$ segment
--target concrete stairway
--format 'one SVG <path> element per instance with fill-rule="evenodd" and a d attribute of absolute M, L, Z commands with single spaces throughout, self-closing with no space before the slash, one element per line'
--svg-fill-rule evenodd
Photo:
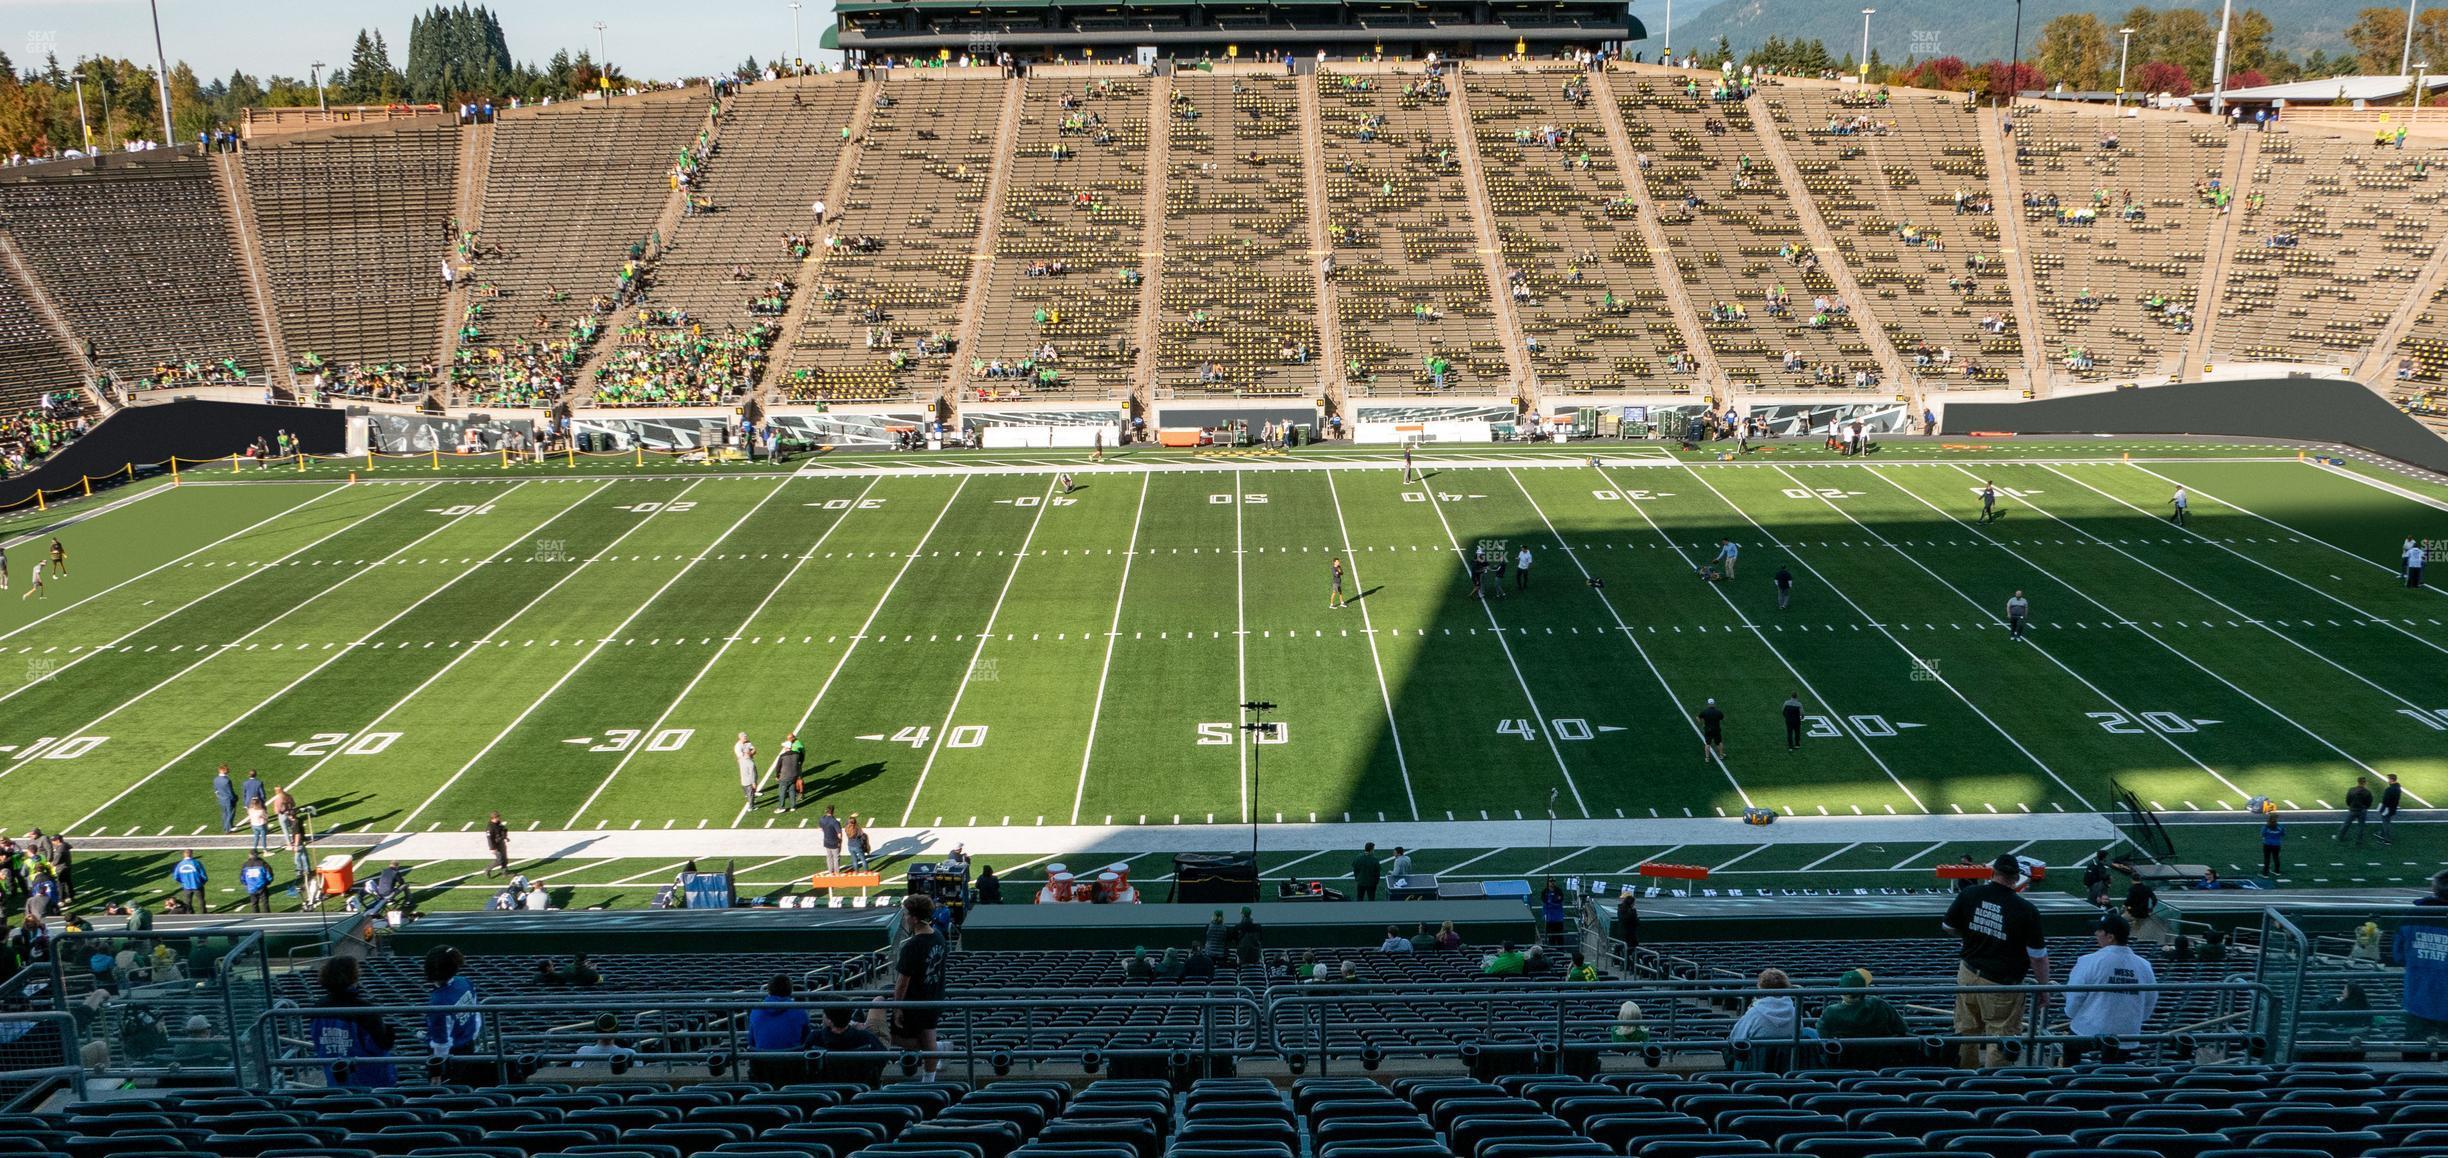
<path fill-rule="evenodd" d="M 2204 271 L 2194 309 L 2194 326 L 2174 373 L 2179 380 L 2198 376 L 2211 357 L 2213 331 L 2216 326 L 2231 259 L 2237 247 L 2243 215 L 2235 211 L 2231 201 L 2230 211 L 2219 218 L 2219 226 L 2205 241 Z M 2255 168 L 2263 133 L 2231 131 L 2222 170 L 2227 189 L 2241 191 Z"/>
<path fill-rule="evenodd" d="M 1703 386 L 1714 397 L 1725 397 L 1732 385 L 1720 366 L 1673 257 L 1673 252 L 1630 140 L 1610 77 L 1603 71 L 1593 76 L 1593 94 L 1619 174 L 1637 206 L 1637 223 L 1652 257 L 1652 269 L 1672 308 L 1685 348 L 1695 357 Z"/>
<path fill-rule="evenodd" d="M 618 323 L 623 311 L 616 310 L 597 337 L 589 356 L 575 376 L 572 394 L 573 405 L 583 405 L 592 400 L 596 378 L 618 350 Z M 651 230 L 652 243 L 640 265 L 640 281 L 650 277 L 664 246 L 670 244 L 685 213 L 686 200 L 691 191 L 675 185 Z M 721 137 L 723 118 L 709 117 L 706 152 L 711 153 Z M 633 316 L 640 307 L 634 300 L 626 309 Z"/>
<path fill-rule="evenodd" d="M 1992 176 L 1993 213 L 2000 232 L 2001 260 L 2019 273 L 2007 278 L 2019 337 L 2027 391 L 2036 398 L 2050 393 L 2049 334 L 2043 327 L 2031 277 L 2030 252 L 2024 243 L 2023 186 L 2013 146 L 1995 110 L 1983 109 L 1976 113 L 1987 166 Z"/>
<path fill-rule="evenodd" d="M 2354 376 L 2369 385 L 2384 389 L 2394 381 L 2394 353 L 2407 337 L 2436 294 L 2448 286 L 2448 237 L 2435 243 L 2433 253 L 2414 283 L 2413 292 L 2394 309 L 2389 321 L 2356 366 Z"/>
<path fill-rule="evenodd" d="M 251 200 L 238 153 L 225 153 L 214 156 L 214 177 L 223 195 L 223 204 L 230 219 L 233 242 L 241 259 L 256 327 L 269 365 L 263 368 L 269 382 L 288 391 L 295 385 L 277 319 L 275 304 L 270 289 Z"/>
<path fill-rule="evenodd" d="M 1153 397 L 1161 305 L 1160 294 L 1169 170 L 1172 78 L 1160 75 L 1150 81 L 1147 142 L 1143 179 L 1142 240 L 1139 250 L 1140 293 L 1132 339 L 1134 362 L 1131 385 L 1135 413 L 1146 413 Z"/>
<path fill-rule="evenodd" d="M 1869 348 L 1889 390 L 1918 397 L 1919 388 L 1869 305 L 1873 298 L 1863 290 L 1807 188 L 1778 129 L 1778 122 L 1756 91 L 1747 101 L 1754 132 L 1777 172 L 1786 197 L 1805 236 L 1820 256 L 1821 266 L 1849 307 L 1857 331 Z"/>
<path fill-rule="evenodd" d="M 1344 353 L 1333 295 L 1337 290 L 1323 272 L 1321 263 L 1332 251 L 1327 230 L 1326 162 L 1322 134 L 1323 117 L 1318 96 L 1315 70 L 1300 77 L 1296 85 L 1299 103 L 1309 242 L 1308 259 L 1314 283 L 1315 323 L 1319 341 L 1319 355 L 1325 368 L 1321 381 L 1331 413 L 1341 414 L 1344 400 Z"/>
<path fill-rule="evenodd" d="M 836 217 L 847 210 L 849 189 L 862 160 L 876 97 L 881 89 L 880 82 L 871 79 L 861 84 L 846 136 L 837 154 L 835 168 L 826 188 L 825 199 L 828 215 Z M 821 242 L 825 224 L 816 222 L 811 237 L 816 239 L 796 276 L 790 303 L 777 331 L 776 345 L 786 345 L 801 329 L 818 296 L 816 289 L 826 254 Z M 756 393 L 760 410 L 774 403 L 779 397 L 779 355 Z"/>
<path fill-rule="evenodd" d="M 494 124 L 461 126 L 457 155 L 454 215 L 462 235 L 481 229 L 481 210 L 490 164 Z M 441 300 L 434 363 L 438 374 L 447 383 L 456 350 L 461 320 L 472 293 L 472 267 Z"/>
<path fill-rule="evenodd" d="M 0 231 L 0 262 L 18 283 L 20 290 L 67 352 L 77 369 L 82 390 L 90 404 L 100 413 L 109 413 L 112 408 L 97 387 L 98 369 L 86 354 L 85 344 L 62 312 L 28 262 L 13 236 Z"/>
<path fill-rule="evenodd" d="M 977 239 L 971 254 L 971 267 L 958 319 L 954 358 L 943 390 L 950 412 L 957 412 L 960 389 L 968 379 L 967 362 L 976 346 L 985 313 L 982 297 L 991 266 L 1012 167 L 1010 163 L 1019 134 L 1025 82 L 1015 78 L 1006 81 L 993 158 L 994 164 L 980 209 Z"/>

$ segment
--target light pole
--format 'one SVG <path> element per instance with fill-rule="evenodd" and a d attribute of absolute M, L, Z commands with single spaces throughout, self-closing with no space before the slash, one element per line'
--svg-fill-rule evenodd
<path fill-rule="evenodd" d="M 2213 67 L 2213 95 L 2210 109 L 2214 116 L 2224 115 L 2225 107 L 2224 91 L 2227 68 L 2227 59 L 2232 13 L 2232 0 L 2223 0 L 2221 21 L 2215 49 Z"/>
<path fill-rule="evenodd" d="M 1665 17 L 1661 51 L 1661 64 L 1671 66 L 1672 62 L 1671 44 L 1673 5 L 1673 0 L 1666 0 Z"/>
<path fill-rule="evenodd" d="M 1275 725 L 1259 719 L 1240 723 L 1241 730 L 1250 734 L 1251 750 L 1251 843 L 1254 885 L 1259 873 L 1258 859 L 1260 838 L 1259 817 L 1259 778 L 1260 756 L 1266 740 L 1274 734 Z M 1240 705 L 1243 711 L 1255 717 L 1276 709 L 1275 703 L 1264 701 L 1249 701 Z"/>
<path fill-rule="evenodd" d="M 612 95 L 608 58 L 608 51 L 605 40 L 606 24 L 601 21 L 595 21 L 592 26 L 598 35 L 599 47 L 597 62 L 599 86 L 607 105 L 612 101 Z"/>
<path fill-rule="evenodd" d="M 310 63 L 310 71 L 318 96 L 318 111 L 327 113 L 328 109 L 324 86 L 320 76 L 321 69 L 325 67 L 325 63 L 318 60 Z"/>
<path fill-rule="evenodd" d="M 168 73 L 158 14 L 158 0 L 149 0 L 157 57 L 157 83 L 160 98 L 164 148 L 175 143 L 176 137 L 173 127 L 173 113 L 168 85 Z"/>
<path fill-rule="evenodd" d="M 1870 53 L 1870 18 L 1876 13 L 1876 9 L 1867 7 L 1860 10 L 1863 20 L 1862 48 L 1860 57 L 1859 72 L 1860 83 L 1866 84 Z"/>
<path fill-rule="evenodd" d="M 76 95 L 84 153 L 88 156 L 93 155 L 93 139 L 88 120 L 82 85 L 81 71 L 73 79 Z"/>
<path fill-rule="evenodd" d="M 2127 66 L 2130 50 L 2130 41 L 2136 30 L 2130 27 L 2123 27 L 2118 30 L 2121 43 L 2115 107 L 2121 113 L 2123 98 L 2125 94 Z"/>
<path fill-rule="evenodd" d="M 2415 12 L 2421 0 L 2409 0 L 2405 35 L 2401 55 L 2400 75 L 2406 75 L 2408 71 L 2417 12 Z"/>
<path fill-rule="evenodd" d="M 2016 4 L 2012 38 L 2012 58 L 2007 88 L 2012 91 L 2019 81 L 2020 55 L 2020 29 L 2023 11 L 2023 0 L 2016 0 Z M 2011 91 L 2004 94 L 2006 104 L 2011 107 L 2019 93 Z"/>
<path fill-rule="evenodd" d="M 2418 128 L 2429 64 L 2428 59 L 2414 63 L 2415 75 L 2415 85 L 2413 93 L 2413 104 L 2409 119 L 2409 124 Z"/>
<path fill-rule="evenodd" d="M 801 48 L 801 0 L 791 0 L 789 6 L 793 14 L 794 37 L 793 42 L 793 71 L 797 69 L 803 59 Z"/>

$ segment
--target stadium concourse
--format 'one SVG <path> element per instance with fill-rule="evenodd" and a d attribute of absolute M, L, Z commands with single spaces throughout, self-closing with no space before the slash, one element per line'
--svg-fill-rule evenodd
<path fill-rule="evenodd" d="M 1148 64 L 865 65 L 517 108 L 267 111 L 234 151 L 156 150 L 13 167 L 0 177 L 0 451 L 28 503 L 0 516 L 0 1155 L 1282 1158 L 2334 1156 L 2448 1153 L 2448 818 L 2448 621 L 2421 566 L 2448 538 L 2448 479 L 2341 433 L 2348 408 L 2023 438 L 1941 417 L 2271 381 L 2351 390 L 2399 434 L 2448 426 L 2446 155 L 2427 132 L 2381 144 L 2293 109 L 2262 130 L 2208 116 L 1627 63 L 1540 29 L 1480 60 L 1275 52 Z M 930 30 L 942 5 L 849 4 L 842 42 Z M 229 271 L 189 294 L 157 291 L 170 269 Z"/>

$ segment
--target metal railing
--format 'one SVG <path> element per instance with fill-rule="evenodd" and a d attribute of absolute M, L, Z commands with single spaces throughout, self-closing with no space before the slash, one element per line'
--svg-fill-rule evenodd
<path fill-rule="evenodd" d="M 2400 935 L 2411 926 L 2448 926 L 2448 910 L 2394 906 L 2387 908 L 2326 907 L 2264 912 L 2257 979 L 2272 991 L 2281 1011 L 2272 1031 L 2279 1057 L 2357 1060 L 2379 1053 L 2419 1062 L 2448 1053 L 2448 1023 L 2423 1016 L 2410 1007 L 2405 961 L 2400 958 Z"/>
<path fill-rule="evenodd" d="M 64 1087 L 80 1099 L 85 1096 L 87 1074 L 78 1054 L 76 1023 L 72 1014 L 56 1011 L 0 1013 L 0 1113 L 14 1113 L 39 1104 Z M 31 968 L 19 975 L 20 981 L 36 971 Z"/>
<path fill-rule="evenodd" d="M 1265 1053 L 1260 1002 L 1248 992 L 1164 994 L 1155 999 L 1167 1008 L 1198 1014 L 1192 1025 L 1059 1025 L 1057 1015 L 1104 1009 L 1146 1010 L 1152 997 L 1144 992 L 1019 990 L 933 1001 L 902 1001 L 874 992 L 831 992 L 785 1003 L 742 996 L 686 1001 L 593 997 L 583 1002 L 481 1001 L 471 1008 L 482 1018 L 475 1046 L 439 1066 L 407 1035 L 391 1054 L 339 1058 L 315 1055 L 306 1025 L 325 1010 L 283 1002 L 262 1011 L 241 1030 L 260 1062 L 245 1077 L 268 1088 L 298 1083 L 303 1075 L 330 1071 L 336 1063 L 395 1065 L 402 1079 L 513 1082 L 545 1066 L 609 1065 L 605 1056 L 580 1051 L 607 1036 L 629 1051 L 625 1066 L 691 1066 L 719 1075 L 737 1069 L 752 1074 L 796 1074 L 838 1065 L 912 1069 L 925 1059 L 958 1066 L 972 1081 L 983 1071 L 999 1075 L 1019 1066 L 1059 1062 L 1097 1070 L 1109 1060 L 1157 1057 L 1172 1065 L 1207 1066 Z M 938 1047 L 931 1051 L 899 1047 L 862 1051 L 760 1050 L 751 1047 L 748 1015 L 758 1010 L 802 1009 L 816 1025 L 828 1009 L 850 1007 L 863 1025 L 875 1011 L 934 1010 L 940 1014 Z M 423 1005 L 368 1005 L 351 1009 L 417 1025 L 438 1007 Z M 1059 1039 L 1082 1033 L 1101 1034 L 1104 1044 L 1072 1044 Z M 594 1025 L 606 1013 L 619 1027 L 607 1034 Z"/>
<path fill-rule="evenodd" d="M 2133 993 L 2135 986 L 2036 985 L 1966 987 L 1951 982 L 1887 983 L 1856 989 L 1801 987 L 1773 991 L 1706 981 L 1470 982 L 1409 984 L 1323 983 L 1268 991 L 1266 1009 L 1271 1052 L 1323 1074 L 1335 1060 L 1359 1060 L 1365 1069 L 1391 1058 L 1452 1056 L 1461 1032 L 1473 1032 L 1481 1041 L 1460 1044 L 1466 1062 L 1500 1047 L 1529 1051 L 1537 1069 L 1562 1071 L 1569 1065 L 1591 1066 L 1602 1055 L 1630 1055 L 1655 1065 L 1680 1055 L 1715 1054 L 1738 1069 L 1766 1054 L 1783 1054 L 1775 1069 L 1817 1058 L 1836 1066 L 1847 1051 L 1911 1052 L 1939 1059 L 1967 1047 L 1995 1048 L 2005 1056 L 2040 1065 L 2050 1047 L 2095 1052 L 2104 1045 L 2126 1052 L 2192 1055 L 2206 1048 L 2263 1057 L 2268 1054 L 2273 995 L 2258 981 L 2235 978 L 2221 981 L 2163 982 L 2149 987 L 2163 998 L 2210 994 L 2209 1010 L 2184 1022 L 2163 1014 L 2158 1029 L 2108 1039 L 2073 1033 L 2054 1012 L 2055 999 L 2074 992 Z M 2022 994 L 2027 1002 L 2021 1033 L 1985 1035 L 1938 1031 L 1901 1037 L 1820 1039 L 1808 1026 L 1808 1013 L 1851 996 L 1881 996 L 1908 1018 L 1949 1016 L 1960 993 L 1987 996 Z M 1777 1040 L 1739 1040 L 1730 1035 L 1737 1010 L 1754 999 L 1769 995 L 1794 998 L 1797 1009 L 1790 1031 Z M 1617 1006 L 1626 1000 L 1644 1004 L 1634 1041 L 1618 1037 Z"/>
<path fill-rule="evenodd" d="M 272 1004 L 271 969 L 261 932 L 165 931 L 98 931 L 58 935 L 47 965 L 53 1011 L 71 1016 L 72 1046 L 77 1056 L 96 1059 L 86 1070 L 96 1077 L 162 1077 L 175 1074 L 182 1080 L 236 1085 L 248 1066 L 241 1029 Z M 96 960 L 108 960 L 108 968 L 93 968 Z"/>

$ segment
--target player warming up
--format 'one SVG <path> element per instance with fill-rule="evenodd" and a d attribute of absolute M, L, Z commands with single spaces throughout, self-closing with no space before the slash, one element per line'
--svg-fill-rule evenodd
<path fill-rule="evenodd" d="M 1703 708 L 1695 715 L 1703 738 L 1703 765 L 1707 764 L 1712 757 L 1721 763 L 1725 758 L 1723 732 L 1724 714 L 1713 697 L 1706 700 Z"/>
<path fill-rule="evenodd" d="M 1995 506 L 1997 493 L 1993 482 L 1985 482 L 1979 494 L 1981 510 L 1978 522 L 1984 524 L 1994 522 L 1997 517 Z"/>
<path fill-rule="evenodd" d="M 1330 561 L 1330 594 L 1328 606 L 1332 609 L 1341 609 L 1346 605 L 1345 582 L 1345 568 L 1340 558 L 1336 557 Z"/>

